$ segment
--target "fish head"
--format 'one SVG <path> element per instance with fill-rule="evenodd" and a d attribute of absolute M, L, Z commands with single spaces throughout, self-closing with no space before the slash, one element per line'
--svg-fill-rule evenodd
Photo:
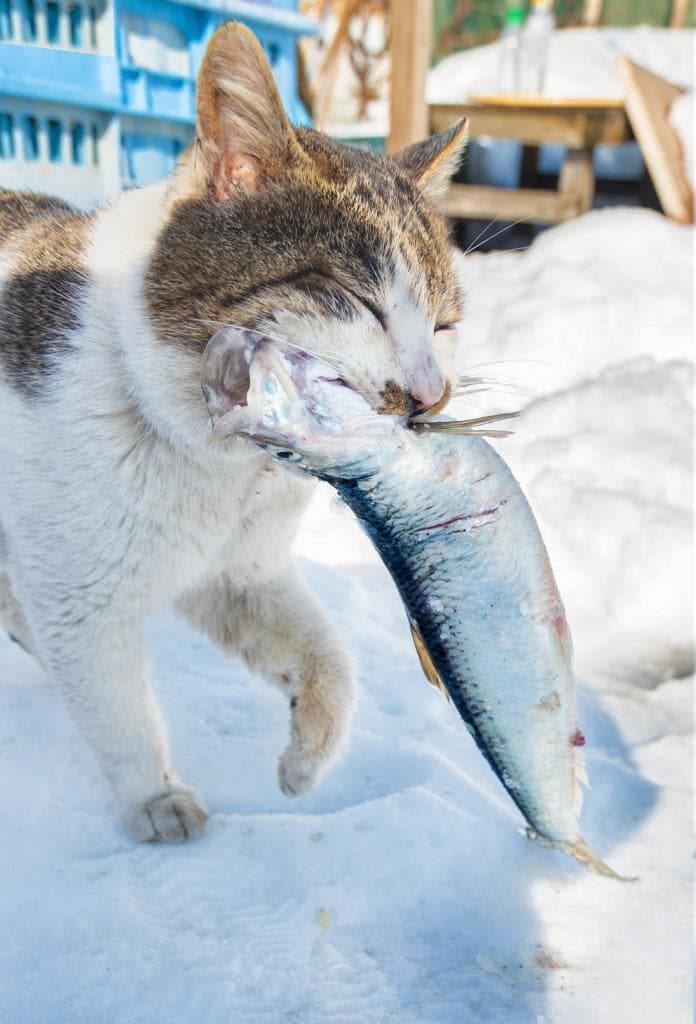
<path fill-rule="evenodd" d="M 376 412 L 362 395 L 348 385 L 335 368 L 323 360 L 281 338 L 243 328 L 226 327 L 216 333 L 206 347 L 202 368 L 202 387 L 216 438 L 235 436 L 249 441 L 266 450 L 279 461 L 325 479 L 346 479 L 370 476 L 378 466 L 398 454 L 403 444 L 402 417 Z"/>

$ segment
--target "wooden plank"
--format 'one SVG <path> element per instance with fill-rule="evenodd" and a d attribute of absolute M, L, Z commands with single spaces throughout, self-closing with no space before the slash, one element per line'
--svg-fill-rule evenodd
<path fill-rule="evenodd" d="M 604 110 L 574 110 L 533 108 L 517 106 L 513 108 L 483 104 L 462 104 L 437 104 L 430 107 L 430 130 L 436 131 L 449 126 L 460 117 L 469 118 L 471 135 L 515 139 L 530 145 L 557 143 L 577 149 L 600 143 L 614 145 L 631 138 L 631 132 L 623 107 Z"/>
<path fill-rule="evenodd" d="M 680 28 L 684 27 L 687 11 L 687 6 L 688 0 L 673 0 L 669 25 L 670 28 Z"/>
<path fill-rule="evenodd" d="M 493 186 L 451 184 L 444 205 L 444 211 L 448 216 L 469 219 L 483 219 L 494 218 L 505 221 L 522 221 L 532 223 L 557 223 L 577 216 L 582 212 L 580 198 L 552 190 L 524 189 L 506 189 Z"/>
<path fill-rule="evenodd" d="M 603 3 L 603 0 L 585 0 L 582 16 L 582 22 L 585 27 L 594 27 L 598 25 L 601 19 Z"/>
<path fill-rule="evenodd" d="M 569 150 L 560 170 L 558 185 L 559 192 L 568 198 L 572 204 L 576 205 L 579 215 L 591 209 L 594 196 L 595 183 L 593 165 L 593 151 L 590 147 L 580 150 Z"/>
<path fill-rule="evenodd" d="M 507 95 L 499 94 L 476 94 L 469 97 L 469 102 L 504 107 L 523 107 L 531 109 L 568 110 L 606 110 L 623 109 L 623 99 L 593 97 L 581 98 L 577 97 L 561 98 L 556 98 L 534 95 L 520 94 Z"/>
<path fill-rule="evenodd" d="M 668 121 L 669 109 L 674 101 L 684 90 L 646 70 L 623 55 L 618 60 L 618 69 L 626 91 L 625 102 L 629 118 L 663 209 L 668 216 L 681 223 L 692 223 L 694 215 L 693 196 L 686 170 L 680 140 Z"/>
<path fill-rule="evenodd" d="M 357 14 L 360 4 L 360 0 L 346 0 L 335 32 L 330 44 L 315 75 L 312 88 L 314 94 L 313 113 L 314 119 L 320 123 L 325 121 L 329 113 L 332 95 L 340 67 L 340 59 L 341 51 L 347 43 L 351 19 Z"/>
<path fill-rule="evenodd" d="M 443 129 L 462 116 L 469 120 L 471 136 L 486 136 L 497 138 L 516 139 L 530 145 L 538 145 L 548 141 L 579 148 L 585 144 L 587 129 L 586 115 L 582 112 L 564 113 L 517 108 L 513 110 L 477 104 L 439 104 L 430 106 L 430 127 L 434 132 Z"/>
<path fill-rule="evenodd" d="M 622 108 L 591 116 L 588 121 L 588 128 L 586 140 L 586 145 L 592 146 L 601 144 L 608 145 L 615 145 L 627 142 L 633 139 L 633 133 L 623 105 Z"/>
<path fill-rule="evenodd" d="M 389 150 L 393 152 L 426 136 L 429 129 L 426 99 L 426 78 L 430 63 L 431 29 L 433 14 L 433 0 L 399 0 L 391 5 L 391 85 Z"/>

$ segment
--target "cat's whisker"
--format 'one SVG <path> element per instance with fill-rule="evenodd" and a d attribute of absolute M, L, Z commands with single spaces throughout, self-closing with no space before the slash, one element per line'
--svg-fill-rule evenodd
<path fill-rule="evenodd" d="M 518 357 L 509 359 L 490 361 L 477 364 L 471 364 L 468 369 L 478 369 L 490 366 L 504 365 L 518 363 L 532 363 L 536 365 L 540 365 L 554 368 L 558 365 L 546 360 L 539 359 L 528 357 Z"/>
<path fill-rule="evenodd" d="M 488 387 L 480 387 L 482 388 L 462 389 L 458 389 L 452 392 L 451 400 L 458 399 L 468 399 L 473 395 L 487 392 L 492 389 Z"/>
<path fill-rule="evenodd" d="M 493 226 L 501 219 L 501 215 L 499 215 L 483 227 L 475 238 L 466 249 L 463 254 L 465 256 L 471 253 L 476 248 L 476 244 L 489 228 Z"/>
<path fill-rule="evenodd" d="M 484 384 L 489 390 L 504 390 L 519 394 L 529 398 L 536 399 L 541 397 L 539 393 L 528 386 L 521 383 L 518 379 L 501 375 L 488 375 L 477 378 L 471 378 L 467 375 L 459 379 L 456 385 L 457 389 L 466 389 L 472 379 L 478 384 Z"/>
<path fill-rule="evenodd" d="M 520 218 L 517 220 L 504 226 L 492 235 L 482 239 L 480 243 L 477 247 L 478 248 L 492 241 L 500 235 L 526 221 L 526 218 Z M 480 236 L 479 235 L 472 245 L 466 250 L 465 255 L 466 255 L 475 250 L 474 246 Z M 488 227 L 493 226 L 501 218 L 496 218 Z"/>
<path fill-rule="evenodd" d="M 521 253 L 531 249 L 533 242 L 526 245 L 513 247 L 503 250 L 495 250 L 487 255 L 491 257 L 497 257 L 502 258 L 511 253 Z"/>

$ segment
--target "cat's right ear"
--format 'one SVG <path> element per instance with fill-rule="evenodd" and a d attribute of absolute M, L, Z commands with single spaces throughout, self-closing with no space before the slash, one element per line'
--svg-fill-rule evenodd
<path fill-rule="evenodd" d="M 303 155 L 284 110 L 266 56 L 252 31 L 237 22 L 228 22 L 219 28 L 212 37 L 200 67 L 197 83 L 197 120 L 195 144 L 184 158 L 176 180 L 177 190 L 203 194 L 215 201 L 222 201 L 233 196 L 238 189 L 254 190 L 262 187 L 264 181 L 279 175 Z"/>

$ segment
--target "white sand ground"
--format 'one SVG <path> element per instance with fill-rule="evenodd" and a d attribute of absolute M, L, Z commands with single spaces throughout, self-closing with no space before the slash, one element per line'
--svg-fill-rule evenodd
<path fill-rule="evenodd" d="M 205 796 L 213 815 L 203 839 L 180 847 L 137 846 L 123 833 L 96 765 L 41 673 L 19 649 L 0 638 L 1 919 L 0 1020 L 3 1024 L 450 1024 L 650 1024 L 690 1020 L 690 754 L 692 738 L 690 659 L 691 232 L 649 212 L 608 210 L 545 233 L 527 253 L 467 257 L 460 261 L 468 308 L 460 346 L 462 372 L 497 377 L 496 389 L 474 399 L 486 408 L 525 408 L 514 437 L 498 443 L 537 509 L 574 630 L 580 679 L 580 706 L 592 789 L 586 795 L 582 830 L 614 867 L 641 880 L 624 885 L 593 876 L 565 857 L 522 838 L 519 817 L 449 705 L 423 680 L 394 588 L 348 513 L 336 509 L 328 491 L 319 492 L 297 545 L 305 573 L 355 652 L 360 668 L 360 699 L 351 746 L 317 792 L 291 802 L 275 786 L 275 761 L 286 740 L 287 712 L 281 696 L 230 662 L 167 613 L 150 626 L 156 674 L 179 771 Z"/>

